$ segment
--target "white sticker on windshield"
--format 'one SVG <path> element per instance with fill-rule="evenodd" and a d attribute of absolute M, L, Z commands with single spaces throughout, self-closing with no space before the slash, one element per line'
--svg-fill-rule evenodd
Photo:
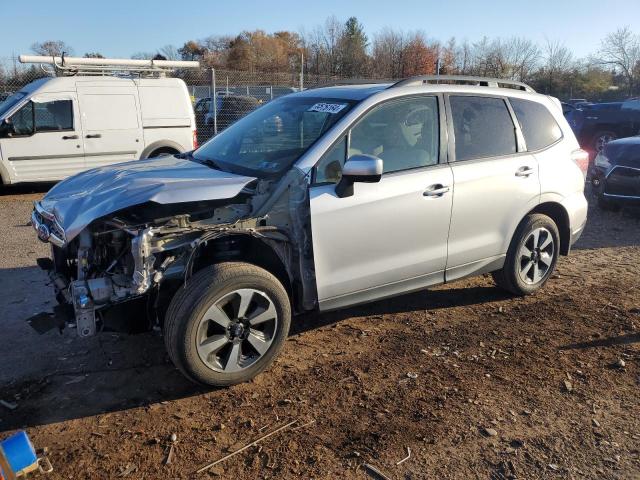
<path fill-rule="evenodd" d="M 339 112 L 347 106 L 347 104 L 327 103 L 316 103 L 307 111 L 311 111 L 325 113 L 335 114 Z"/>

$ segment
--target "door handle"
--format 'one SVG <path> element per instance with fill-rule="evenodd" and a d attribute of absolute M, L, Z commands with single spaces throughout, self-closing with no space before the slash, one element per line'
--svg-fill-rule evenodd
<path fill-rule="evenodd" d="M 439 184 L 434 184 L 429 187 L 423 192 L 423 196 L 434 197 L 440 197 L 446 193 L 450 191 L 450 187 L 445 185 Z"/>
<path fill-rule="evenodd" d="M 534 169 L 528 166 L 524 166 L 522 167 L 521 167 L 516 171 L 515 176 L 520 177 L 527 177 L 535 173 Z"/>
<path fill-rule="evenodd" d="M 101 134 L 88 134 L 84 137 L 87 138 L 101 138 Z"/>
<path fill-rule="evenodd" d="M 74 140 L 79 138 L 78 135 L 66 135 L 61 138 L 64 140 Z"/>

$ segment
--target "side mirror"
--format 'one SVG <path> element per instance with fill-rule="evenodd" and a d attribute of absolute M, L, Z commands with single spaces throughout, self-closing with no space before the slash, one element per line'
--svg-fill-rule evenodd
<path fill-rule="evenodd" d="M 9 119 L 5 118 L 0 123 L 0 138 L 2 138 L 11 137 L 14 131 L 13 126 Z"/>
<path fill-rule="evenodd" d="M 363 154 L 356 154 L 349 158 L 345 163 L 342 170 L 342 176 L 340 181 L 337 185 L 335 190 L 338 197 L 342 198 L 352 196 L 354 192 L 353 187 L 354 182 L 375 183 L 380 181 L 383 171 L 383 160 L 375 156 Z"/>

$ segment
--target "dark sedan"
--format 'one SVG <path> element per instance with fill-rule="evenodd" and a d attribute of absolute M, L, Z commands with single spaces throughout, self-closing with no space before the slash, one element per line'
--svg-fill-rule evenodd
<path fill-rule="evenodd" d="M 599 206 L 605 209 L 616 209 L 625 204 L 634 204 L 640 206 L 640 136 L 635 136 L 612 141 L 606 144 L 601 152 L 597 155 L 592 172 L 591 181 L 598 199 Z"/>

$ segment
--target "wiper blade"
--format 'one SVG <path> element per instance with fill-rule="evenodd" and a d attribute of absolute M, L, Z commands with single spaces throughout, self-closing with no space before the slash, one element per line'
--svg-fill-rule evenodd
<path fill-rule="evenodd" d="M 209 159 L 202 159 L 198 160 L 195 160 L 214 169 L 218 170 L 222 170 L 222 169 L 218 163 L 213 160 Z"/>
<path fill-rule="evenodd" d="M 178 155 L 179 158 L 182 158 L 197 162 L 210 167 L 218 170 L 222 170 L 219 164 L 215 161 L 211 159 L 203 159 L 195 158 L 193 154 L 193 150 L 188 152 L 185 152 Z"/>

